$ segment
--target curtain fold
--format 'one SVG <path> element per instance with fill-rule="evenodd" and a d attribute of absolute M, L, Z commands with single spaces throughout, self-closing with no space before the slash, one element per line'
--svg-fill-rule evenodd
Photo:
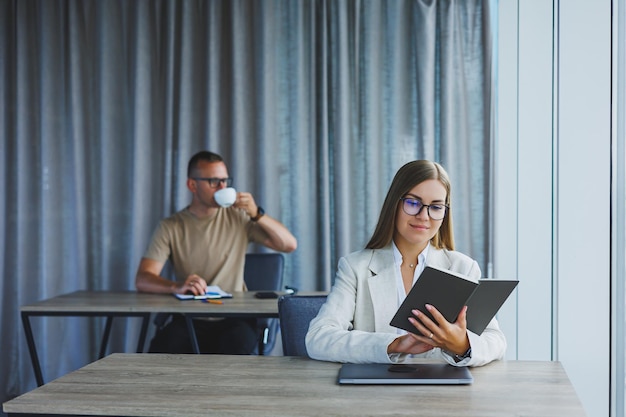
<path fill-rule="evenodd" d="M 3 402 L 36 386 L 19 317 L 19 306 L 80 289 L 133 290 L 135 270 L 158 220 L 186 206 L 190 199 L 185 184 L 188 157 L 204 148 L 224 156 L 237 189 L 251 192 L 267 212 L 284 223 L 299 240 L 298 250 L 286 257 L 285 283 L 306 290 L 329 290 L 339 257 L 362 248 L 372 233 L 390 180 L 401 165 L 413 159 L 433 159 L 443 164 L 452 176 L 454 220 L 457 248 L 478 260 L 485 274 L 487 270 L 490 137 L 490 42 L 488 1 L 350 0 L 182 0 L 90 1 L 0 0 L 0 146 L 4 168 L 0 172 L 0 211 L 4 233 L 0 237 L 0 265 L 2 269 L 0 397 Z M 45 377 L 48 381 L 95 360 L 104 323 L 100 319 L 36 319 L 33 328 Z M 140 321 L 118 319 L 114 325 L 110 351 L 134 351 Z"/>

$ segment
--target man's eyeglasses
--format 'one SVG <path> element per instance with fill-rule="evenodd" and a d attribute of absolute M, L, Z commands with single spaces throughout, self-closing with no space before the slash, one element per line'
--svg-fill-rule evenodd
<path fill-rule="evenodd" d="M 440 220 L 444 218 L 449 207 L 443 204 L 432 204 L 428 205 L 424 204 L 420 201 L 418 199 L 405 197 L 400 199 L 403 203 L 402 207 L 404 212 L 408 215 L 412 216 L 416 216 L 420 214 L 423 209 L 426 208 L 428 214 L 431 219 L 436 220 Z"/>
<path fill-rule="evenodd" d="M 208 182 L 209 186 L 212 188 L 216 188 L 220 186 L 220 184 L 225 184 L 229 188 L 232 184 L 233 179 L 231 178 L 211 178 L 193 177 L 192 179 L 196 180 L 197 181 L 204 181 Z"/>

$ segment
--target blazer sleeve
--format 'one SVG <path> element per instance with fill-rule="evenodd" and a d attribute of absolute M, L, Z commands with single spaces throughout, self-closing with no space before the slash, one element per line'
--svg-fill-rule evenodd
<path fill-rule="evenodd" d="M 353 326 L 357 302 L 358 291 L 366 291 L 359 287 L 364 281 L 357 276 L 357 272 L 346 258 L 341 258 L 338 264 L 338 269 L 334 285 L 319 313 L 311 322 L 305 340 L 307 352 L 312 359 L 340 362 L 365 363 L 391 363 L 386 347 L 396 338 L 398 334 L 360 330 L 356 330 Z M 363 267 L 364 271 L 359 271 L 360 274 L 366 274 L 367 267 Z"/>

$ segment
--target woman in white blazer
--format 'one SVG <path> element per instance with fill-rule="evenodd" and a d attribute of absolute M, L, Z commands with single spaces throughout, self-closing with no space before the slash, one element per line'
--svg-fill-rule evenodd
<path fill-rule="evenodd" d="M 435 320 L 431 320 L 418 310 L 414 310 L 415 317 L 409 319 L 423 336 L 405 332 L 388 324 L 426 265 L 442 268 L 461 273 L 477 280 L 482 276 L 477 262 L 462 253 L 455 252 L 450 205 L 450 181 L 443 167 L 432 161 L 420 160 L 403 165 L 396 174 L 385 199 L 375 231 L 365 248 L 340 259 L 334 284 L 317 317 L 311 321 L 306 338 L 306 349 L 311 358 L 330 361 L 360 363 L 395 363 L 409 361 L 415 357 L 439 358 L 455 366 L 479 366 L 504 357 L 507 342 L 494 317 L 480 336 L 466 329 L 466 307 L 462 310 L 455 322 L 447 322 L 434 306 L 429 306 L 429 311 Z"/>

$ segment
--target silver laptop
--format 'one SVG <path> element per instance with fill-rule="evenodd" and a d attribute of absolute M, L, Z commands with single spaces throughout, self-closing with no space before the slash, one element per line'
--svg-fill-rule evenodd
<path fill-rule="evenodd" d="M 338 375 L 338 384 L 404 384 L 408 385 L 413 384 L 446 384 L 450 385 L 469 384 L 473 383 L 473 377 L 467 367 L 457 367 L 443 363 L 423 363 L 418 364 L 343 364 Z"/>

